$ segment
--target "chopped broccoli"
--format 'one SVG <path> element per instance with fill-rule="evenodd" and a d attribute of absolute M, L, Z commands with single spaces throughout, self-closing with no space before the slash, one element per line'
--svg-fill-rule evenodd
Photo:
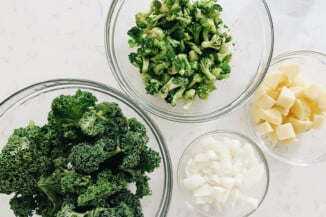
<path fill-rule="evenodd" d="M 140 12 L 136 14 L 136 26 L 131 28 L 127 33 L 130 37 L 129 44 L 131 48 L 137 47 L 137 52 L 133 52 L 129 54 L 129 59 L 132 64 L 139 69 L 145 86 L 146 93 L 153 95 L 159 94 L 172 106 L 176 106 L 177 102 L 184 99 L 187 104 L 184 107 L 189 109 L 191 104 L 186 95 L 188 89 L 195 89 L 195 96 L 201 94 L 200 100 L 207 97 L 204 93 L 196 88 L 206 87 L 204 80 L 214 81 L 228 78 L 231 70 L 229 63 L 232 55 L 228 52 L 228 45 L 232 39 L 226 26 L 221 18 L 222 6 L 217 4 L 217 0 L 152 0 L 151 6 L 147 12 Z M 201 74 L 207 79 L 194 79 L 186 85 L 176 85 L 171 81 L 180 76 L 186 78 L 191 77 L 195 74 Z M 208 88 L 210 91 L 204 91 L 210 93 L 213 88 Z"/>
<path fill-rule="evenodd" d="M 186 91 L 184 95 L 184 99 L 185 99 L 187 103 L 184 105 L 184 109 L 189 109 L 191 107 L 195 100 L 196 94 L 196 93 L 195 89 L 190 89 Z"/>
<path fill-rule="evenodd" d="M 212 74 L 211 69 L 211 68 L 214 63 L 212 59 L 213 58 L 202 58 L 200 62 L 200 66 L 201 72 L 205 75 L 208 80 L 214 80 L 217 78 Z"/>

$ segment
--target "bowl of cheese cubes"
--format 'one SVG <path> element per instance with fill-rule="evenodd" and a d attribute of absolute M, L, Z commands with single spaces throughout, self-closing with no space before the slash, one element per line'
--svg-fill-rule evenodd
<path fill-rule="evenodd" d="M 306 166 L 326 161 L 326 128 L 323 123 L 326 110 L 326 55 L 318 52 L 310 51 L 295 51 L 282 54 L 274 58 L 270 68 L 264 80 L 247 106 L 249 125 L 252 132 L 262 149 L 275 158 L 294 165 Z"/>
<path fill-rule="evenodd" d="M 179 162 L 177 174 L 178 187 L 183 198 L 187 206 L 191 208 L 193 212 L 197 214 L 196 216 L 212 217 L 216 216 L 231 217 L 235 217 L 248 216 L 256 211 L 263 201 L 267 193 L 269 185 L 269 168 L 264 154 L 256 143 L 246 136 L 238 132 L 227 130 L 219 130 L 203 134 L 192 141 L 185 150 L 182 155 Z"/>

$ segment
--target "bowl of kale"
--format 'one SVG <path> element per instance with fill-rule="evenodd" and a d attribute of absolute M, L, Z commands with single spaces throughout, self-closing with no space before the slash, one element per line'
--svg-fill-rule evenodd
<path fill-rule="evenodd" d="M 273 25 L 269 10 L 264 0 L 137 0 L 130 1 L 119 0 L 113 1 L 107 17 L 106 30 L 105 34 L 107 59 L 114 75 L 123 90 L 146 110 L 162 118 L 178 122 L 201 122 L 219 118 L 238 108 L 250 98 L 263 79 L 269 66 L 273 49 Z"/>
<path fill-rule="evenodd" d="M 85 80 L 52 80 L 32 85 L 21 90 L 9 97 L 0 104 L 0 121 L 1 125 L 0 144 L 0 183 L 1 215 L 8 217 L 30 217 L 34 216 L 51 217 L 102 217 L 111 216 L 120 217 L 165 216 L 169 206 L 172 188 L 172 178 L 169 154 L 163 138 L 159 130 L 149 117 L 134 103 L 130 99 L 119 92 L 105 85 Z"/>

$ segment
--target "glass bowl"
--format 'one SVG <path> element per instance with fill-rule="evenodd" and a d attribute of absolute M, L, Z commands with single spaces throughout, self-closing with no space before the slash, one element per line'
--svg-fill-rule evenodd
<path fill-rule="evenodd" d="M 150 174 L 151 179 L 150 184 L 152 191 L 152 195 L 143 198 L 141 202 L 142 204 L 144 216 L 149 217 L 158 216 L 156 217 L 166 216 L 168 210 L 171 197 L 172 187 L 172 176 L 170 159 L 167 147 L 159 129 L 148 116 L 146 113 L 141 110 L 138 106 L 122 93 L 103 84 L 85 80 L 52 80 L 32 85 L 21 90 L 12 95 L 0 103 L 0 124 L 1 128 L 0 141 L 0 149 L 5 145 L 9 136 L 15 128 L 26 126 L 30 120 L 34 120 L 36 124 L 44 124 L 46 120 L 53 99 L 61 94 L 73 94 L 78 89 L 89 91 L 97 97 L 99 102 L 104 101 L 117 102 L 127 117 L 134 117 L 141 121 L 146 126 L 148 135 L 150 140 L 149 145 L 160 153 L 162 158 L 161 166 Z M 15 217 L 9 206 L 9 196 L 0 194 L 1 205 L 0 210 L 1 216 Z"/>
<path fill-rule="evenodd" d="M 149 9 L 151 0 L 135 0 L 131 1 L 121 0 L 115 0 L 112 4 L 107 16 L 105 36 L 106 44 L 106 50 L 108 62 L 118 83 L 127 94 L 146 110 L 159 117 L 178 122 L 202 122 L 221 117 L 231 112 L 247 101 L 262 81 L 269 66 L 272 55 L 273 47 L 273 26 L 272 21 L 268 7 L 264 0 L 221 0 L 217 2 L 223 7 L 222 17 L 224 21 L 230 28 L 233 38 L 234 46 L 230 46 L 233 57 L 231 63 L 232 70 L 231 76 L 227 79 L 216 82 L 217 90 L 213 91 L 207 100 L 197 100 L 189 110 L 184 109 L 182 103 L 173 108 L 168 104 L 159 96 L 152 96 L 146 93 L 142 79 L 137 69 L 128 61 L 128 54 L 136 49 L 129 48 L 127 31 L 135 24 L 135 14 L 138 12 L 143 12 Z"/>
<path fill-rule="evenodd" d="M 250 112 L 253 103 L 251 100 L 247 105 L 247 113 L 249 128 L 263 150 L 273 157 L 279 160 L 293 165 L 302 166 L 306 166 L 326 161 L 326 141 L 325 143 L 326 128 L 325 123 L 321 129 L 315 129 L 298 135 L 298 141 L 288 145 L 277 144 L 276 146 L 272 145 L 270 141 L 265 137 L 258 134 L 255 129 L 256 125 L 252 119 L 252 116 Z M 277 70 L 281 65 L 295 63 L 301 65 L 301 75 L 306 81 L 320 84 L 326 88 L 326 55 L 318 52 L 302 50 L 304 51 L 300 51 L 288 52 L 273 58 L 269 72 Z"/>
<path fill-rule="evenodd" d="M 179 162 L 177 173 L 177 182 L 179 190 L 187 206 L 199 215 L 196 216 L 207 217 L 219 216 L 228 217 L 233 217 L 248 216 L 252 214 L 259 208 L 266 196 L 268 191 L 269 185 L 269 170 L 268 163 L 266 159 L 264 154 L 256 143 L 252 140 L 246 136 L 238 132 L 229 130 L 219 130 L 210 132 L 201 135 L 195 139 L 187 146 L 182 155 Z M 234 139 L 240 141 L 241 146 L 247 143 L 249 143 L 254 150 L 254 154 L 257 158 L 259 163 L 263 165 L 264 169 L 264 173 L 260 181 L 251 189 L 247 192 L 247 196 L 256 198 L 259 202 L 257 208 L 253 208 L 248 206 L 229 208 L 213 214 L 212 213 L 208 213 L 201 207 L 195 204 L 194 198 L 189 190 L 187 190 L 182 180 L 186 177 L 186 172 L 185 172 L 188 160 L 198 153 L 203 144 L 202 141 L 207 136 L 219 141 L 225 138 Z"/>

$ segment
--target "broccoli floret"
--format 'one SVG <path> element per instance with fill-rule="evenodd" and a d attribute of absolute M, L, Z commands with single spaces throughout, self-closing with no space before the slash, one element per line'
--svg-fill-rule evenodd
<path fill-rule="evenodd" d="M 148 37 L 156 38 L 157 39 L 161 40 L 163 39 L 165 35 L 162 29 L 158 27 L 155 27 L 151 29 L 146 31 L 147 32 L 145 32 Z"/>
<path fill-rule="evenodd" d="M 187 41 L 186 43 L 190 48 L 191 49 L 197 53 L 197 54 L 202 55 L 203 52 L 202 51 L 200 48 L 201 47 L 198 47 L 195 43 Z"/>
<path fill-rule="evenodd" d="M 134 53 L 130 53 L 129 56 L 129 60 L 135 67 L 140 68 L 142 67 L 142 57 L 138 54 Z"/>
<path fill-rule="evenodd" d="M 192 73 L 191 66 L 188 60 L 188 58 L 186 54 L 179 54 L 175 59 L 173 62 L 172 70 L 171 73 L 174 74 L 180 74 L 181 76 L 185 76 L 187 77 L 191 75 Z"/>
<path fill-rule="evenodd" d="M 146 92 L 152 95 L 159 93 L 160 88 L 162 87 L 162 83 L 158 80 L 156 79 L 152 76 L 147 73 L 143 73 L 142 76 L 142 78 L 145 84 L 145 88 Z"/>
<path fill-rule="evenodd" d="M 127 33 L 132 39 L 131 38 L 128 42 L 130 46 L 130 47 L 134 47 L 141 44 L 141 42 L 143 34 L 143 30 L 138 27 L 135 26 L 131 28 Z"/>
<path fill-rule="evenodd" d="M 176 106 L 177 99 L 178 100 L 182 98 L 184 93 L 186 89 L 187 88 L 182 87 L 178 89 L 174 91 L 175 90 L 170 91 L 168 95 L 165 99 L 170 105 L 175 106 Z"/>
<path fill-rule="evenodd" d="M 214 34 L 211 39 L 210 41 L 203 41 L 201 44 L 202 47 L 205 48 L 212 48 L 216 50 L 220 50 L 222 45 L 222 43 L 221 39 L 218 35 Z"/>
<path fill-rule="evenodd" d="M 189 82 L 188 78 L 180 77 L 173 77 L 161 88 L 160 92 L 163 98 L 164 98 L 168 95 L 169 91 L 170 91 L 176 88 L 181 87 L 185 87 L 187 86 Z"/>
<path fill-rule="evenodd" d="M 201 83 L 198 87 L 197 89 L 197 93 L 200 98 L 205 100 L 208 99 L 209 94 L 213 91 L 216 90 L 216 87 L 213 81 L 206 81 L 205 83 Z"/>
<path fill-rule="evenodd" d="M 191 89 L 187 90 L 184 94 L 183 98 L 185 99 L 187 103 L 184 105 L 184 109 L 188 110 L 192 105 L 194 103 L 196 94 L 196 90 L 194 89 Z"/>
<path fill-rule="evenodd" d="M 188 87 L 188 88 L 192 88 L 195 84 L 200 83 L 204 80 L 202 76 L 198 73 L 197 73 L 195 74 L 194 74 L 190 83 Z"/>
<path fill-rule="evenodd" d="M 216 78 L 211 72 L 211 68 L 214 62 L 213 63 L 213 58 L 209 58 L 207 57 L 200 60 L 200 66 L 201 72 L 205 75 L 208 80 L 212 80 L 212 81 L 216 79 Z"/>
<path fill-rule="evenodd" d="M 203 28 L 199 23 L 192 23 L 192 24 L 188 26 L 188 30 L 191 34 L 193 38 L 195 44 L 199 45 L 200 44 L 201 32 Z"/>

